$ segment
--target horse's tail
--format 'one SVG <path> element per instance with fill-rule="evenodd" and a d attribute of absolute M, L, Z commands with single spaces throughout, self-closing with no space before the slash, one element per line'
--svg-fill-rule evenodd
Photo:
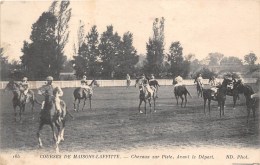
<path fill-rule="evenodd" d="M 192 96 L 186 88 L 187 95 L 188 94 L 192 99 Z"/>
<path fill-rule="evenodd" d="M 73 119 L 74 119 L 73 115 L 67 110 L 67 107 L 66 109 L 66 114 L 67 114 Z"/>

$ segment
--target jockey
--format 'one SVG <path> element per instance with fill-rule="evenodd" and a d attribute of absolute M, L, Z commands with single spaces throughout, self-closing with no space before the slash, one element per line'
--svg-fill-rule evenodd
<path fill-rule="evenodd" d="M 89 90 L 90 90 L 91 93 L 92 91 L 89 85 L 88 84 L 87 79 L 86 81 L 86 76 L 84 75 L 82 80 L 81 81 L 81 88 L 85 89 L 83 91 L 86 95 L 86 91 Z"/>
<path fill-rule="evenodd" d="M 175 80 L 177 84 L 174 85 L 174 87 L 183 85 L 182 81 L 183 83 L 183 78 L 181 76 L 177 76 L 175 79 Z"/>
<path fill-rule="evenodd" d="M 158 92 L 158 87 L 160 87 L 160 86 L 157 80 L 155 80 L 154 75 L 152 75 L 150 80 L 149 81 L 149 85 L 155 88 L 156 90 L 155 95 L 156 93 L 156 98 L 158 98 L 157 94 Z"/>
<path fill-rule="evenodd" d="M 23 81 L 19 83 L 20 89 L 23 93 L 25 95 L 26 101 L 27 99 L 27 94 L 29 90 L 29 86 L 28 79 L 29 78 L 25 77 L 21 80 Z"/>
<path fill-rule="evenodd" d="M 43 95 L 55 96 L 54 97 L 55 106 L 58 116 L 59 123 L 61 120 L 61 116 L 62 112 L 61 105 L 60 106 L 61 101 L 59 97 L 63 96 L 63 92 L 61 88 L 58 86 L 54 87 L 54 85 L 52 85 L 53 77 L 49 76 L 46 79 L 47 83 L 38 89 L 38 94 Z M 42 111 L 44 109 L 45 101 L 42 102 L 42 108 L 41 106 Z M 55 87 L 57 90 L 57 92 L 54 91 Z"/>
<path fill-rule="evenodd" d="M 195 82 L 199 83 L 202 87 L 203 86 L 202 79 L 203 81 L 202 74 L 198 74 L 200 75 L 196 78 Z"/>
<path fill-rule="evenodd" d="M 218 88 L 216 87 L 220 84 L 219 83 L 216 79 L 215 76 L 212 76 L 210 80 L 209 78 L 209 83 L 211 87 L 210 89 L 212 90 L 211 96 L 214 97 L 217 92 Z"/>
<path fill-rule="evenodd" d="M 148 98 L 152 96 L 153 92 L 153 91 L 150 86 L 149 83 L 144 74 L 141 76 L 141 77 L 139 85 L 139 88 L 143 86 L 147 89 L 148 93 Z"/>

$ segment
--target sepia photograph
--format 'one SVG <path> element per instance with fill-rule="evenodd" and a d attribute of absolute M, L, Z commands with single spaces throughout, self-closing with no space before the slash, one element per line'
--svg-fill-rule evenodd
<path fill-rule="evenodd" d="M 0 143 L 0 165 L 18 164 L 134 164 L 195 164 L 260 165 L 260 129 L 259 124 L 260 70 L 260 0 L 254 0 L 52 0 L 32 1 L 24 0 L 0 0 Z"/>

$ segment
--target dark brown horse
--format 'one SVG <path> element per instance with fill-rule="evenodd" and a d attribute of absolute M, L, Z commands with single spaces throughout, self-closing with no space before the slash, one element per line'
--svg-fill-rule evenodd
<path fill-rule="evenodd" d="M 181 103 L 181 107 L 183 107 L 183 100 L 185 99 L 184 107 L 186 107 L 187 101 L 187 93 L 192 99 L 192 97 L 188 91 L 185 85 L 181 85 L 179 86 L 175 86 L 174 89 L 174 93 L 177 103 L 178 106 L 178 100 L 180 97 L 182 101 Z M 184 99 L 183 97 L 184 95 Z"/>
<path fill-rule="evenodd" d="M 76 88 L 73 93 L 74 97 L 74 111 L 78 111 L 79 110 L 79 106 L 81 99 L 84 99 L 84 103 L 82 108 L 82 112 L 84 110 L 84 106 L 85 106 L 86 99 L 89 99 L 90 105 L 90 109 L 92 109 L 92 104 L 93 86 L 99 86 L 98 82 L 94 79 L 94 81 L 93 79 L 89 86 L 91 88 L 87 89 L 84 89 L 80 87 Z M 78 101 L 77 108 L 76 107 L 76 101 Z"/>
<path fill-rule="evenodd" d="M 224 78 L 224 79 L 221 85 L 220 85 L 218 90 L 217 93 L 216 97 L 213 97 L 212 94 L 212 90 L 210 89 L 203 89 L 204 108 L 204 114 L 206 114 L 205 107 L 206 109 L 206 103 L 208 99 L 208 104 L 209 112 L 210 114 L 210 108 L 211 100 L 217 101 L 219 106 L 220 112 L 220 118 L 223 114 L 224 116 L 224 109 L 226 97 L 227 91 L 227 85 L 231 83 L 231 80 L 226 78 Z"/>
<path fill-rule="evenodd" d="M 251 95 L 255 93 L 252 88 L 252 87 L 248 85 L 244 85 L 241 81 L 238 81 L 238 83 L 237 90 L 238 88 L 239 92 L 243 92 L 246 99 L 247 113 L 247 124 L 249 119 L 250 113 L 251 109 L 252 110 L 254 119 L 255 121 L 255 112 L 259 107 L 259 98 L 251 98 Z"/>
<path fill-rule="evenodd" d="M 237 82 L 233 83 L 233 89 L 228 88 L 227 90 L 227 94 L 228 96 L 232 96 L 233 98 L 233 107 L 235 110 L 236 103 L 239 98 L 239 94 L 240 94 L 244 93 L 238 90 L 239 81 Z"/>
<path fill-rule="evenodd" d="M 34 104 L 35 102 L 39 104 L 42 104 L 36 100 L 34 93 L 32 90 L 29 90 L 27 94 L 27 99 L 24 93 L 20 88 L 19 84 L 18 84 L 12 80 L 10 81 L 9 81 L 4 90 L 5 91 L 12 91 L 13 95 L 12 104 L 13 102 L 14 114 L 15 120 L 16 122 L 16 117 L 17 113 L 16 110 L 18 106 L 20 111 L 19 110 L 20 122 L 21 120 L 22 111 L 23 113 L 25 110 L 25 104 L 29 102 L 30 102 L 31 106 L 31 110 L 33 115 L 33 120 L 34 118 Z"/>
<path fill-rule="evenodd" d="M 43 110 L 42 109 L 40 113 L 40 117 L 39 128 L 37 134 L 38 142 L 40 149 L 43 145 L 42 146 L 42 141 L 40 136 L 41 134 L 40 133 L 44 125 L 48 125 L 50 126 L 52 130 L 53 138 L 55 145 L 55 149 L 58 154 L 59 151 L 59 143 L 62 141 L 64 141 L 64 135 L 65 125 L 66 115 L 70 115 L 72 117 L 70 113 L 67 110 L 65 102 L 61 100 L 60 104 L 61 104 L 62 113 L 61 116 L 62 116 L 61 121 L 58 120 L 58 116 L 57 111 L 55 107 L 54 96 L 51 96 L 46 93 L 42 95 L 46 96 L 45 97 L 45 102 Z M 56 87 L 53 91 L 53 93 L 57 92 Z M 57 132 L 56 134 L 55 127 L 57 128 Z"/>
<path fill-rule="evenodd" d="M 153 99 L 154 105 L 154 112 L 156 112 L 155 108 L 156 104 L 155 101 L 156 103 L 155 88 L 153 87 L 150 88 L 154 91 L 150 94 L 152 95 L 150 97 L 149 94 L 146 88 L 143 84 L 139 84 L 139 92 L 140 90 L 139 99 L 139 113 L 144 113 L 141 110 L 140 105 L 141 107 L 142 102 L 144 102 L 145 115 L 146 114 L 147 114 L 146 110 L 146 106 L 147 102 L 148 101 L 150 108 L 150 114 L 151 112 L 151 99 Z"/>

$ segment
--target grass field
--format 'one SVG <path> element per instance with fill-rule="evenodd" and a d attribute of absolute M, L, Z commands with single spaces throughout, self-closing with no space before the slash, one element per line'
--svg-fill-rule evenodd
<path fill-rule="evenodd" d="M 259 148 L 259 112 L 257 112 L 257 117 L 256 121 L 253 120 L 252 115 L 248 124 L 246 122 L 246 116 L 245 97 L 241 95 L 236 109 L 232 109 L 232 97 L 228 96 L 226 101 L 225 116 L 220 119 L 216 101 L 212 103 L 212 109 L 211 114 L 204 115 L 203 108 L 203 99 L 196 96 L 195 86 L 188 86 L 187 88 L 194 98 L 188 98 L 187 108 L 182 108 L 176 105 L 176 101 L 173 97 L 173 86 L 162 86 L 159 90 L 159 99 L 157 99 L 156 107 L 157 113 L 138 114 L 139 93 L 137 88 L 131 87 L 127 89 L 124 87 L 109 87 L 95 88 L 92 105 L 93 109 L 89 111 L 89 103 L 87 103 L 84 111 L 76 112 L 73 111 L 73 88 L 64 89 L 64 96 L 62 97 L 75 119 L 68 118 L 65 133 L 65 140 L 60 146 L 61 151 L 69 152 L 82 150 L 87 151 L 105 151 L 130 150 L 140 148 L 156 149 L 165 148 L 176 148 L 214 146 L 229 147 L 239 147 Z M 33 151 L 38 150 L 36 134 L 38 127 L 38 117 L 40 106 L 36 104 L 35 109 L 36 118 L 32 121 L 32 114 L 28 104 L 22 118 L 22 122 L 14 122 L 13 109 L 11 105 L 12 94 L 1 91 L 1 114 L 0 118 L 1 136 L 0 147 L 2 151 L 16 150 L 23 151 Z M 52 138 L 50 126 L 45 126 L 42 131 L 43 151 L 47 151 L 52 149 Z M 42 96 L 37 96 L 38 100 L 43 101 Z"/>

